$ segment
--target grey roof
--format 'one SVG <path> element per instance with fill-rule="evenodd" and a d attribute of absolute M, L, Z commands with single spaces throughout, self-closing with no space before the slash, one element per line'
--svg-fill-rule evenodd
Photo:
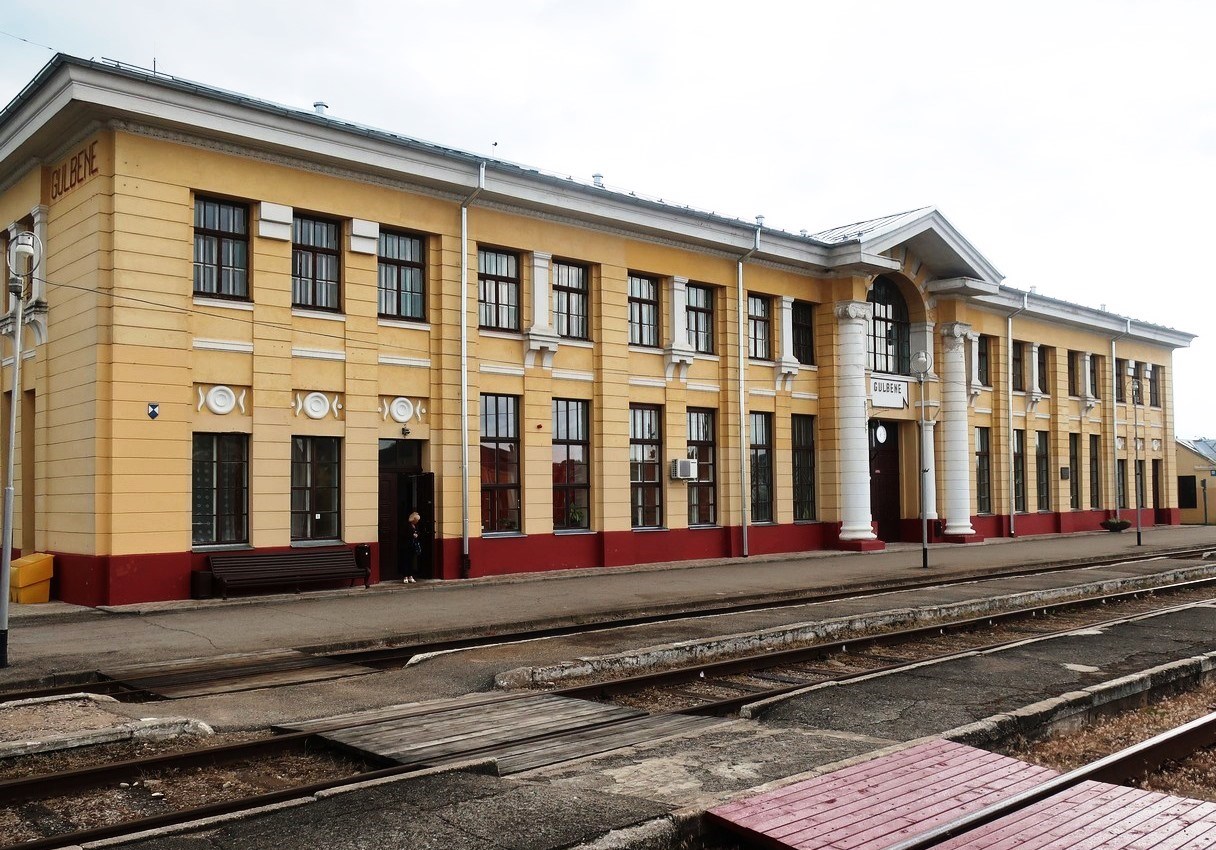
<path fill-rule="evenodd" d="M 1216 466 L 1216 439 L 1206 438 L 1199 438 L 1189 439 L 1177 438 L 1177 442 L 1181 444 L 1207 459 Z"/>
<path fill-rule="evenodd" d="M 810 238 L 829 244 L 840 244 L 853 241 L 859 241 L 870 234 L 884 230 L 898 223 L 901 219 L 918 217 L 932 210 L 934 207 L 922 207 L 873 219 L 840 226 L 812 234 Z"/>

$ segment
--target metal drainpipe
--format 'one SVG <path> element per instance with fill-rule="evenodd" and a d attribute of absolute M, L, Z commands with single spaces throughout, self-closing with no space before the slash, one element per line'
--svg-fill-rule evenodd
<path fill-rule="evenodd" d="M 469 512 L 470 508 L 469 487 L 468 391 L 468 331 L 467 312 L 468 290 L 468 209 L 485 188 L 486 161 L 479 163 L 477 188 L 461 202 L 461 253 L 460 346 L 460 402 L 461 416 L 460 421 L 462 472 L 462 548 L 460 572 L 462 578 L 468 578 L 471 566 L 469 554 Z"/>
<path fill-rule="evenodd" d="M 1029 293 L 1023 293 L 1023 305 L 1007 317 L 1007 376 L 1008 398 L 1008 420 L 1009 428 L 1008 443 L 1010 464 L 1009 469 L 1010 520 L 1009 525 L 1009 537 L 1016 537 L 1015 517 L 1016 513 L 1016 488 L 1014 472 L 1014 414 L 1013 410 L 1012 361 L 1013 340 L 1012 329 L 1014 317 L 1027 310 Z"/>
<path fill-rule="evenodd" d="M 1116 341 L 1130 335 L 1131 331 L 1131 318 L 1126 318 L 1125 331 L 1111 339 L 1111 354 L 1110 359 L 1112 379 L 1112 385 L 1110 391 L 1111 418 L 1110 445 L 1112 461 L 1111 474 L 1117 476 L 1117 421 L 1116 382 L 1121 380 L 1117 370 L 1116 351 Z M 1115 497 L 1115 519 L 1122 518 L 1116 490 Z M 1124 485 L 1126 490 L 1127 481 L 1125 476 Z"/>
<path fill-rule="evenodd" d="M 743 277 L 743 263 L 760 248 L 761 225 L 757 225 L 753 247 L 738 258 L 737 265 L 738 358 L 739 424 L 739 453 L 742 557 L 749 557 L 748 520 L 750 495 L 747 471 L 747 460 L 748 434 L 746 372 L 748 360 L 746 336 L 746 308 Z"/>

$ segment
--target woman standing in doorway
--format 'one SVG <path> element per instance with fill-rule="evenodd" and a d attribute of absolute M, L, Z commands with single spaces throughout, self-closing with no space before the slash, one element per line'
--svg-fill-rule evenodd
<path fill-rule="evenodd" d="M 408 544 L 407 571 L 403 580 L 403 584 L 416 583 L 416 575 L 422 551 L 422 542 L 420 534 L 420 513 L 412 512 L 408 518 L 409 533 L 410 537 Z"/>

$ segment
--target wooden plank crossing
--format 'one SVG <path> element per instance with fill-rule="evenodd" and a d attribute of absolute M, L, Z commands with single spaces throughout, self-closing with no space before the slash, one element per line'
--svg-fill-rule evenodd
<path fill-rule="evenodd" d="M 380 672 L 374 669 L 288 649 L 129 665 L 98 670 L 99 675 L 134 689 L 167 699 L 241 691 L 364 675 Z"/>
<path fill-rule="evenodd" d="M 949 741 L 936 740 L 767 793 L 712 809 L 706 814 L 710 821 L 762 846 L 806 850 L 841 850 L 863 846 L 871 850 L 887 847 L 1026 790 L 1056 775 L 1054 771 Z"/>
<path fill-rule="evenodd" d="M 392 707 L 286 726 L 289 731 L 315 731 L 327 740 L 342 747 L 388 759 L 404 765 L 437 765 L 477 757 L 497 758 L 500 774 L 513 773 L 721 724 L 723 719 L 673 715 L 651 716 L 642 711 L 546 694 L 523 696 L 474 695 L 444 702 Z"/>

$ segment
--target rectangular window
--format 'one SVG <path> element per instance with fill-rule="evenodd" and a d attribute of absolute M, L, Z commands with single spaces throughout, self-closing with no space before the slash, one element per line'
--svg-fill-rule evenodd
<path fill-rule="evenodd" d="M 517 396 L 482 394 L 480 401 L 481 527 L 482 533 L 517 532 L 521 529 L 521 501 L 519 400 Z"/>
<path fill-rule="evenodd" d="M 689 458 L 695 460 L 697 465 L 697 477 L 687 484 L 688 502 L 688 522 L 690 526 L 716 524 L 716 447 L 715 410 L 690 408 L 687 412 L 688 439 L 687 444 Z"/>
<path fill-rule="evenodd" d="M 340 269 L 339 255 L 340 229 L 338 222 L 296 215 L 293 219 L 293 267 L 292 288 L 293 306 L 337 312 L 340 308 L 339 291 Z"/>
<path fill-rule="evenodd" d="M 771 311 L 771 302 L 769 298 L 755 295 L 749 295 L 747 301 L 748 311 L 749 357 L 756 359 L 769 360 L 772 356 Z"/>
<path fill-rule="evenodd" d="M 1100 440 L 1099 435 L 1091 434 L 1089 440 L 1089 473 L 1090 509 L 1100 509 L 1101 503 L 1101 474 L 1102 462 Z"/>
<path fill-rule="evenodd" d="M 1080 450 L 1081 435 L 1077 433 L 1069 433 L 1069 464 L 1070 508 L 1078 511 L 1081 507 Z"/>
<path fill-rule="evenodd" d="M 1037 372 L 1038 388 L 1041 393 L 1045 395 L 1051 395 L 1049 380 L 1048 355 L 1049 347 L 1040 345 L 1037 350 Z"/>
<path fill-rule="evenodd" d="M 589 529 L 590 486 L 590 456 L 589 402 L 584 400 L 556 399 L 552 399 L 553 502 L 553 523 L 555 530 Z"/>
<path fill-rule="evenodd" d="M 1149 405 L 1155 407 L 1161 407 L 1161 389 L 1162 381 L 1161 379 L 1163 367 L 1153 365 L 1149 380 Z"/>
<path fill-rule="evenodd" d="M 1115 366 L 1114 382 L 1115 390 L 1115 402 L 1126 402 L 1127 361 L 1124 359 L 1115 359 Z"/>
<path fill-rule="evenodd" d="M 977 379 L 981 386 L 991 387 L 991 337 L 982 335 L 976 340 L 977 350 Z"/>
<path fill-rule="evenodd" d="M 248 209 L 243 205 L 225 201 L 197 198 L 195 202 L 194 233 L 194 294 L 199 295 L 244 300 L 248 300 Z"/>
<path fill-rule="evenodd" d="M 479 299 L 479 327 L 487 329 L 518 331 L 520 327 L 520 291 L 519 258 L 516 253 L 483 249 L 478 251 Z"/>
<path fill-rule="evenodd" d="M 1134 367 L 1134 372 L 1132 384 L 1132 403 L 1138 405 L 1142 405 L 1144 397 L 1144 362 L 1137 362 Z"/>
<path fill-rule="evenodd" d="M 1025 343 L 1014 341 L 1011 353 L 1012 390 L 1017 391 L 1025 391 L 1025 372 L 1024 357 Z"/>
<path fill-rule="evenodd" d="M 808 302 L 800 301 L 794 301 L 792 307 L 792 341 L 793 355 L 798 362 L 805 365 L 811 365 L 815 364 L 813 323 L 814 315 L 814 305 Z"/>
<path fill-rule="evenodd" d="M 808 521 L 817 519 L 816 494 L 815 448 L 815 416 L 795 414 L 792 417 L 792 468 L 794 491 L 794 521 Z"/>
<path fill-rule="evenodd" d="M 630 476 L 631 498 L 631 524 L 633 528 L 657 528 L 662 526 L 663 519 L 662 432 L 661 424 L 662 408 L 650 405 L 630 405 Z"/>
<path fill-rule="evenodd" d="M 1102 358 L 1097 355 L 1091 354 L 1089 360 L 1089 390 L 1091 397 L 1096 399 L 1101 398 L 1101 370 Z"/>
<path fill-rule="evenodd" d="M 378 264 L 378 312 L 381 317 L 421 321 L 426 319 L 425 301 L 423 244 L 421 239 L 412 235 L 381 230 L 379 237 Z"/>
<path fill-rule="evenodd" d="M 565 338 L 584 340 L 589 339 L 589 306 L 588 271 L 586 267 L 562 262 L 554 262 L 553 303 L 554 321 L 558 335 Z"/>
<path fill-rule="evenodd" d="M 1026 431 L 1019 429 L 1013 432 L 1014 438 L 1013 461 L 1015 512 L 1023 513 L 1027 511 L 1026 466 Z"/>
<path fill-rule="evenodd" d="M 1041 512 L 1050 510 L 1051 471 L 1050 467 L 1049 432 L 1038 430 L 1036 447 L 1037 510 Z"/>
<path fill-rule="evenodd" d="M 985 427 L 976 427 L 975 433 L 976 486 L 977 502 L 977 514 L 988 514 L 992 513 L 991 483 L 990 429 Z"/>
<path fill-rule="evenodd" d="M 1199 507 L 1197 487 L 1197 476 L 1178 476 L 1178 507 L 1181 509 L 1195 509 Z"/>
<path fill-rule="evenodd" d="M 658 284 L 656 279 L 630 274 L 628 280 L 629 336 L 629 344 L 650 347 L 659 347 L 659 317 Z"/>
<path fill-rule="evenodd" d="M 293 436 L 292 441 L 291 474 L 291 540 L 339 540 L 341 535 L 340 517 L 341 499 L 341 443 L 339 438 Z"/>
<path fill-rule="evenodd" d="M 248 542 L 248 435 L 239 433 L 218 434 L 198 433 L 193 436 L 192 500 L 193 545 L 239 544 Z"/>
<path fill-rule="evenodd" d="M 712 354 L 714 350 L 714 290 L 707 286 L 689 284 L 686 289 L 687 297 L 687 309 L 688 341 L 693 350 L 700 353 Z"/>
<path fill-rule="evenodd" d="M 1127 472 L 1125 459 L 1118 459 L 1116 462 L 1116 475 L 1117 505 L 1119 509 L 1127 509 L 1127 495 L 1126 476 Z"/>
<path fill-rule="evenodd" d="M 772 413 L 752 412 L 750 416 L 750 450 L 751 522 L 756 523 L 774 522 L 773 509 L 773 477 L 772 456 L 773 448 Z"/>
<path fill-rule="evenodd" d="M 1081 368 L 1081 353 L 1071 350 L 1067 352 L 1068 386 L 1068 394 L 1071 398 L 1080 396 L 1079 388 L 1079 384 Z"/>

